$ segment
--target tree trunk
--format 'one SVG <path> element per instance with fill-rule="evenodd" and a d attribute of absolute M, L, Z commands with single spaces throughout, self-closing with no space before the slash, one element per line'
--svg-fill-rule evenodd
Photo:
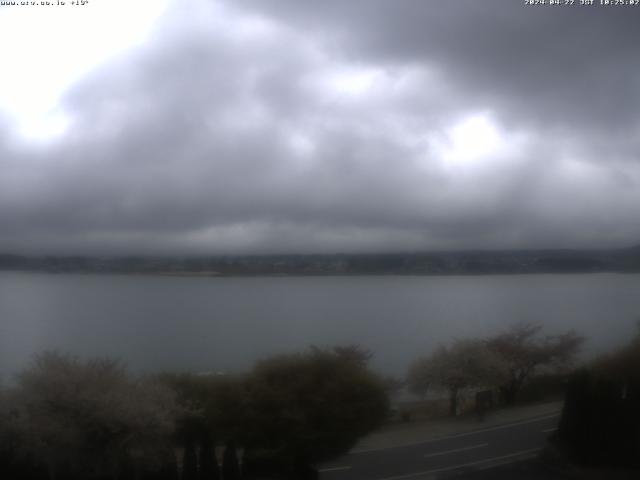
<path fill-rule="evenodd" d="M 188 440 L 185 445 L 185 449 L 184 456 L 183 465 L 182 480 L 197 480 L 198 476 L 198 462 L 197 455 L 194 442 L 192 440 Z"/>
<path fill-rule="evenodd" d="M 51 463 L 53 462 L 48 462 L 47 467 L 47 469 L 49 480 L 56 480 L 56 471 L 55 466 Z"/>
<path fill-rule="evenodd" d="M 450 389 L 450 391 L 449 412 L 450 416 L 455 416 L 457 415 L 458 403 L 458 389 L 459 388 L 455 387 Z"/>
<path fill-rule="evenodd" d="M 240 470 L 238 458 L 237 456 L 234 442 L 228 442 L 225 449 L 223 457 L 223 461 L 222 470 L 224 480 L 238 480 L 240 477 Z"/>
<path fill-rule="evenodd" d="M 510 405 L 514 405 L 516 402 L 518 394 L 524 382 L 526 375 L 520 374 L 518 377 L 511 380 L 505 385 L 500 388 L 501 392 L 502 398 L 505 404 Z"/>
<path fill-rule="evenodd" d="M 503 402 L 507 405 L 511 405 L 515 404 L 516 400 L 517 388 L 511 383 L 500 388 L 500 392 L 502 397 Z"/>
<path fill-rule="evenodd" d="M 215 443 L 211 438 L 210 434 L 207 432 L 203 437 L 200 448 L 200 477 L 199 475 L 200 480 L 219 480 L 220 476 L 216 455 L 215 457 Z"/>

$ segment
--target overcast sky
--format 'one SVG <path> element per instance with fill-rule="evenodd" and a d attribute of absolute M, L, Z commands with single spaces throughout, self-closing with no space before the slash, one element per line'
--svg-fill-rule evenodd
<path fill-rule="evenodd" d="M 356 252 L 480 248 L 613 247 L 640 244 L 640 7 L 532 7 L 521 1 L 335 0 L 91 0 L 86 6 L 0 6 L 0 251 L 51 253 L 169 253 Z"/>

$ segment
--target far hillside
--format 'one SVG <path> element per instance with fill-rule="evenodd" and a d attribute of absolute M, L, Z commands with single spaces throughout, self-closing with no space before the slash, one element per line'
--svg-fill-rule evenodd
<path fill-rule="evenodd" d="M 610 272 L 629 273 L 640 272 L 640 244 L 631 248 L 617 249 L 567 250 L 494 250 L 361 254 L 254 255 L 182 256 L 36 256 L 9 254 L 0 254 L 0 270 L 12 270 L 59 273 L 65 272 L 90 273 L 135 273 L 177 275 L 223 276 L 246 275 L 464 275 L 562 273 L 589 273 Z"/>

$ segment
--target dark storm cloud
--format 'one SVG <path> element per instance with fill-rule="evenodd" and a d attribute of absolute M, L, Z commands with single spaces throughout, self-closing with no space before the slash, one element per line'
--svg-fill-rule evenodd
<path fill-rule="evenodd" d="M 312 2 L 247 0 L 240 2 L 193 2 L 201 8 L 174 6 L 149 44 L 95 70 L 66 93 L 61 104 L 73 122 L 63 137 L 44 146 L 24 143 L 8 134 L 0 137 L 0 249 L 21 250 L 148 252 L 321 251 L 494 247 L 626 245 L 640 239 L 640 227 L 635 220 L 640 193 L 638 98 L 639 65 L 635 53 L 637 12 L 623 9 L 525 7 L 518 2 L 452 2 L 432 5 L 422 1 Z"/>
<path fill-rule="evenodd" d="M 447 79 L 465 90 L 467 100 L 492 101 L 504 108 L 525 109 L 532 120 L 544 123 L 594 123 L 604 128 L 615 129 L 637 122 L 639 99 L 637 89 L 640 83 L 640 59 L 636 53 L 640 32 L 637 28 L 640 10 L 630 7 L 536 7 L 509 0 L 480 1 L 466 0 L 430 5 L 420 0 L 393 2 L 382 0 L 343 2 L 337 0 L 315 3 L 278 0 L 267 2 L 248 0 L 240 3 L 262 10 L 264 14 L 328 35 L 333 31 L 336 46 L 351 57 L 392 64 L 415 63 L 435 66 L 446 71 Z"/>

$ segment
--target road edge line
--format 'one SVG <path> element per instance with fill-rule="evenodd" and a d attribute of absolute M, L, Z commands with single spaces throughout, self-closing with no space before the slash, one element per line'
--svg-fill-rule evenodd
<path fill-rule="evenodd" d="M 507 461 L 501 461 L 508 459 L 517 457 L 521 460 L 528 458 L 534 454 L 543 450 L 543 446 L 538 448 L 524 450 L 500 456 L 454 466 L 407 474 L 396 476 L 382 478 L 376 480 L 402 480 L 416 477 L 429 475 L 462 469 L 473 466 L 485 464 L 491 464 L 483 468 L 490 468 L 495 466 L 504 465 L 513 462 Z"/>
<path fill-rule="evenodd" d="M 452 438 L 456 438 L 491 431 L 517 426 L 544 420 L 562 415 L 560 409 L 558 412 L 551 414 L 547 414 L 542 416 L 534 417 L 522 421 L 518 421 L 474 430 L 466 432 L 451 435 L 447 435 L 439 437 L 411 442 L 384 447 L 380 447 L 368 449 L 351 451 L 346 455 L 356 455 L 399 448 L 414 446 Z"/>

